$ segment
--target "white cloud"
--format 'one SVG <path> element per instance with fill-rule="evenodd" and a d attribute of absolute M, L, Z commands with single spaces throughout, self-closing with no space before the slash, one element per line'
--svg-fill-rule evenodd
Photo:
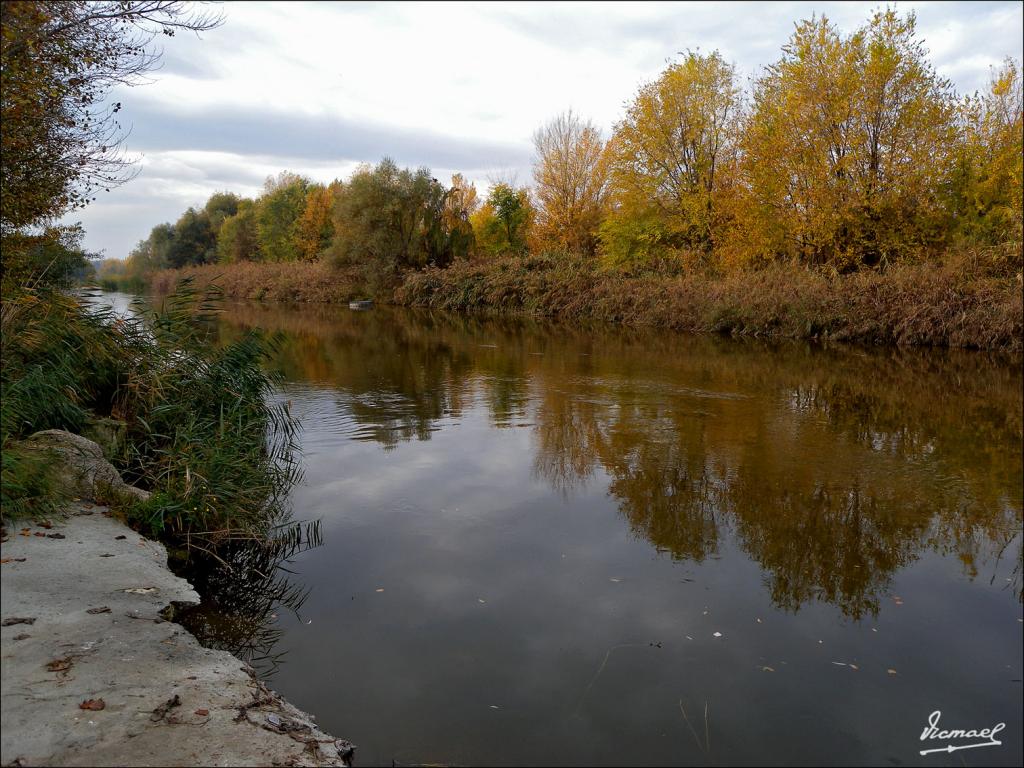
<path fill-rule="evenodd" d="M 529 179 L 530 134 L 546 119 L 570 106 L 609 132 L 639 83 L 656 77 L 666 61 L 685 49 L 720 50 L 748 78 L 775 59 L 797 20 L 822 12 L 847 31 L 864 21 L 879 3 L 629 3 L 523 4 L 411 3 L 407 4 L 231 3 L 224 6 L 225 26 L 201 36 L 179 36 L 167 41 L 164 64 L 152 84 L 117 94 L 133 127 L 128 150 L 146 151 L 141 176 L 122 189 L 100 196 L 90 209 L 71 217 L 87 224 L 87 245 L 120 257 L 157 222 L 175 218 L 187 205 L 198 205 L 217 188 L 253 194 L 265 175 L 287 168 L 323 180 L 345 176 L 358 162 L 375 162 L 388 153 L 407 165 L 429 165 L 440 179 L 457 170 L 480 182 L 498 168 L 516 170 L 521 180 Z M 985 86 L 991 68 L 1007 55 L 1022 57 L 1022 4 L 1015 2 L 990 3 L 898 3 L 898 10 L 916 10 L 919 28 L 939 72 L 965 93 Z M 130 208 L 136 214 L 120 222 L 116 214 Z"/>

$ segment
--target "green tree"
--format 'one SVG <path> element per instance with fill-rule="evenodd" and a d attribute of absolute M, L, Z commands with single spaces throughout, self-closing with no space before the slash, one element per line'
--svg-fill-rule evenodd
<path fill-rule="evenodd" d="M 495 255 L 507 252 L 521 253 L 525 252 L 534 216 L 534 210 L 529 198 L 529 191 L 523 188 L 517 189 L 505 182 L 499 182 L 493 186 L 484 205 L 470 217 L 474 232 L 477 247 L 485 253 Z"/>
<path fill-rule="evenodd" d="M 174 268 L 178 268 L 189 265 L 206 263 L 215 260 L 216 252 L 216 239 L 209 217 L 204 210 L 189 208 L 174 225 L 173 236 L 166 256 L 168 265 Z"/>
<path fill-rule="evenodd" d="M 298 255 L 295 246 L 295 239 L 297 224 L 303 213 L 310 181 L 302 176 L 285 171 L 275 177 L 267 178 L 256 214 L 256 221 L 260 253 L 262 260 L 273 262 L 282 262 L 298 260 Z"/>
<path fill-rule="evenodd" d="M 240 199 L 235 193 L 225 192 L 215 192 L 208 200 L 204 207 L 204 211 L 208 217 L 215 235 L 219 233 L 224 221 L 237 213 Z"/>
<path fill-rule="evenodd" d="M 394 281 L 400 269 L 417 268 L 432 263 L 444 267 L 452 258 L 451 232 L 445 227 L 445 208 L 449 192 L 425 169 L 401 169 L 391 160 L 386 158 L 374 168 L 364 167 L 355 172 L 337 201 L 334 214 L 335 236 L 331 249 L 334 263 L 361 266 L 371 290 L 378 290 Z"/>
<path fill-rule="evenodd" d="M 222 263 L 230 263 L 258 260 L 258 241 L 256 217 L 257 203 L 248 199 L 241 199 L 236 214 L 226 219 L 222 225 L 217 236 L 217 260 Z"/>

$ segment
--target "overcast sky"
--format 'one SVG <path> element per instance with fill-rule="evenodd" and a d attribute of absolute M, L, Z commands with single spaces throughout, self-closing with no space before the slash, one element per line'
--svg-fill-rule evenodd
<path fill-rule="evenodd" d="M 116 94 L 129 135 L 125 146 L 141 165 L 138 177 L 70 217 L 86 225 L 86 248 L 120 259 L 158 223 L 175 220 L 189 205 L 199 206 L 217 189 L 254 196 L 267 176 L 288 169 L 322 181 L 346 177 L 356 165 L 390 156 L 402 165 L 431 167 L 439 180 L 461 171 L 484 191 L 489 177 L 516 172 L 521 183 L 530 181 L 531 133 L 544 121 L 568 107 L 593 120 L 607 135 L 640 83 L 654 78 L 679 51 L 718 49 L 748 80 L 777 58 L 796 21 L 823 12 L 847 32 L 860 24 L 881 4 L 856 2 L 475 4 L 277 3 L 231 3 L 221 6 L 226 23 L 200 37 L 182 34 L 165 41 L 163 65 L 149 84 Z M 895 3 L 898 11 L 916 10 L 920 33 L 940 74 L 950 78 L 962 93 L 985 87 L 991 68 L 1006 56 L 1023 57 L 1024 4 L 1012 2 Z"/>

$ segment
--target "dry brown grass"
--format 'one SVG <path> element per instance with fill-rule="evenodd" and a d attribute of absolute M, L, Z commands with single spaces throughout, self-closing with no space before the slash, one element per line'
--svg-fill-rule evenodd
<path fill-rule="evenodd" d="M 1021 351 L 1024 320 L 1021 274 L 977 252 L 963 252 L 936 262 L 898 265 L 883 272 L 865 271 L 839 276 L 785 263 L 719 277 L 701 273 L 678 275 L 653 274 L 634 276 L 602 270 L 591 260 L 559 254 L 528 255 L 481 261 L 460 261 L 445 269 L 429 269 L 407 273 L 391 298 L 397 304 L 453 310 L 524 314 L 655 326 L 684 331 L 796 338 L 827 338 L 868 343 L 990 349 Z M 212 265 L 157 272 L 149 278 L 153 291 L 166 294 L 183 276 L 192 276 L 198 288 L 216 282 L 228 298 L 340 304 L 358 296 L 358 275 L 323 263 L 300 263 Z"/>
<path fill-rule="evenodd" d="M 719 277 L 697 274 L 670 277 L 654 275 L 631 277 L 603 271 L 585 260 L 562 256 L 534 256 L 506 258 L 484 263 L 461 262 L 444 270 L 432 269 L 408 274 L 395 293 L 396 303 L 461 311 L 483 310 L 610 321 L 634 325 L 649 325 L 687 331 L 798 338 L 827 337 L 832 339 L 874 343 L 1021 350 L 1023 312 L 1020 274 L 994 269 L 985 260 L 962 254 L 937 263 L 899 265 L 884 272 L 867 271 L 846 275 L 834 275 L 786 264 Z"/>
<path fill-rule="evenodd" d="M 260 263 L 242 262 L 228 265 L 214 264 L 190 267 L 178 270 L 163 270 L 150 275 L 149 282 L 151 290 L 159 294 L 170 293 L 181 278 L 192 277 L 198 289 L 214 283 L 219 286 L 226 298 L 321 303 L 342 303 L 356 297 L 355 282 L 349 272 L 336 269 L 323 262 Z"/>

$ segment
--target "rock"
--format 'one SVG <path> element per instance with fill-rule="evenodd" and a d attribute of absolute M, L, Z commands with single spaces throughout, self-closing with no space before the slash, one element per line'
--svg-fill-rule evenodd
<path fill-rule="evenodd" d="M 97 417 L 89 420 L 83 432 L 85 437 L 96 442 L 101 448 L 106 458 L 110 459 L 118 455 L 124 447 L 127 431 L 127 425 L 125 421 L 111 418 Z"/>
<path fill-rule="evenodd" d="M 64 465 L 58 475 L 72 494 L 101 503 L 118 503 L 129 504 L 147 500 L 150 496 L 149 492 L 126 484 L 111 463 L 104 458 L 103 451 L 98 444 L 84 437 L 61 430 L 45 430 L 31 435 L 23 444 L 26 448 L 49 452 Z"/>

